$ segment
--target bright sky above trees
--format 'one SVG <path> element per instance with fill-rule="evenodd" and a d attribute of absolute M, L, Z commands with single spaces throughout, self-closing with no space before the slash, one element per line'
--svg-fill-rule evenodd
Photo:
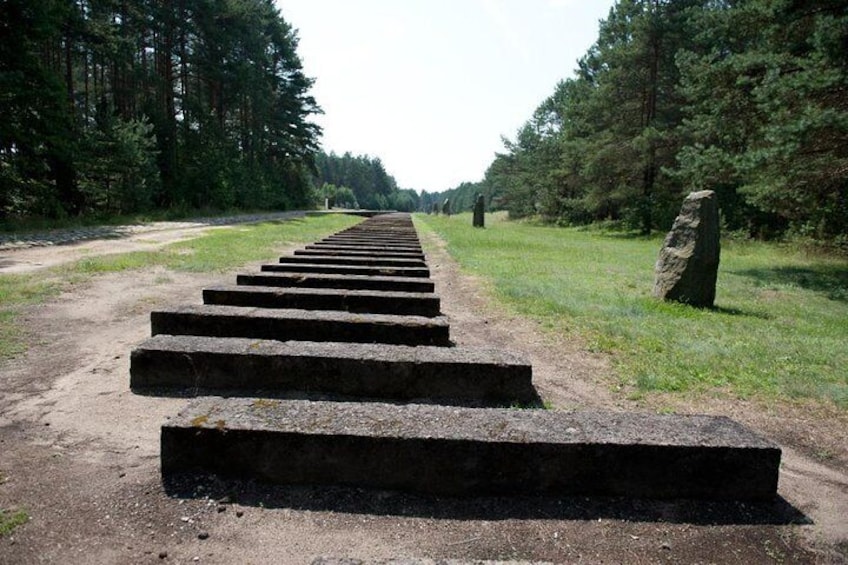
<path fill-rule="evenodd" d="M 464 181 L 479 181 L 497 151 L 502 151 L 501 135 L 512 137 L 542 101 L 550 95 L 559 80 L 571 76 L 577 61 L 597 38 L 598 20 L 607 16 L 614 1 L 610 0 L 276 0 L 284 18 L 299 31 L 301 56 L 306 74 L 317 79 L 312 92 L 326 113 L 316 120 L 324 128 L 323 147 L 328 152 L 366 154 L 380 158 L 401 187 L 440 192 Z"/>

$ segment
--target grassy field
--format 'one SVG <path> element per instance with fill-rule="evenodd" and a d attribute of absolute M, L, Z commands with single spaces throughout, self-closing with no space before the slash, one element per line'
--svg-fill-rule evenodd
<path fill-rule="evenodd" d="M 777 398 L 815 399 L 848 409 L 848 260 L 806 254 L 800 250 L 754 242 L 723 242 L 715 309 L 699 309 L 652 299 L 653 269 L 663 238 L 642 238 L 626 234 L 541 226 L 504 220 L 503 216 L 488 215 L 486 230 L 472 229 L 470 214 L 449 217 L 420 215 L 415 218 L 423 230 L 433 230 L 447 241 L 449 252 L 469 271 L 490 281 L 497 297 L 516 312 L 540 321 L 548 330 L 580 338 L 593 350 L 610 353 L 623 386 L 633 387 L 635 397 L 650 392 L 701 392 Z"/>
<path fill-rule="evenodd" d="M 224 272 L 249 262 L 263 260 L 273 256 L 278 249 L 294 244 L 310 243 L 327 235 L 358 223 L 362 219 L 340 214 L 291 219 L 280 222 L 269 222 L 218 229 L 202 237 L 169 245 L 157 251 L 135 252 L 117 255 L 108 255 L 81 260 L 59 269 L 68 275 L 85 275 L 155 266 L 161 266 L 178 271 L 199 272 Z"/>
<path fill-rule="evenodd" d="M 99 274 L 160 266 L 177 271 L 202 272 L 224 272 L 249 262 L 273 259 L 279 249 L 291 245 L 311 242 L 357 223 L 362 219 L 350 216 L 333 214 L 322 216 L 217 229 L 202 237 L 165 246 L 159 250 L 92 257 L 35 274 L 23 275 L 0 275 L 0 360 L 19 354 L 26 349 L 26 335 L 17 320 L 21 307 L 40 302 L 57 295 L 70 284 L 79 284 Z"/>

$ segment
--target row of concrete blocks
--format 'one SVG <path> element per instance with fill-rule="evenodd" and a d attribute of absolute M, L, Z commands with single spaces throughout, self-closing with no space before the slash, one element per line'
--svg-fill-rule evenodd
<path fill-rule="evenodd" d="M 236 285 L 205 289 L 203 305 L 151 313 L 153 337 L 131 354 L 131 385 L 135 391 L 219 395 L 198 398 L 162 429 L 162 473 L 201 471 L 289 484 L 336 484 L 454 495 L 519 494 L 586 494 L 670 498 L 763 499 L 776 494 L 780 449 L 742 426 L 724 417 L 549 411 L 523 408 L 540 405 L 528 363 L 500 350 L 452 347 L 447 320 L 443 317 L 415 231 L 407 215 L 376 217 L 263 267 L 260 273 L 238 276 Z"/>

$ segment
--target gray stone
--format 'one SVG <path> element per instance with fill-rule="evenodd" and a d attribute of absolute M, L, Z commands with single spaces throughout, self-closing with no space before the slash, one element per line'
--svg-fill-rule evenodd
<path fill-rule="evenodd" d="M 457 347 L 410 346 L 375 344 L 261 340 L 256 339 L 158 335 L 146 341 L 132 352 L 130 366 L 131 386 L 134 390 L 155 389 L 181 389 L 198 394 L 205 390 L 232 391 L 254 395 L 259 390 L 279 392 L 302 392 L 409 401 L 421 400 L 484 405 L 532 404 L 538 402 L 538 396 L 532 385 L 532 369 L 528 363 L 516 356 L 497 349 Z"/>
<path fill-rule="evenodd" d="M 449 199 L 445 199 L 443 204 L 442 207 L 442 213 L 448 217 L 451 213 L 451 208 L 450 201 Z"/>
<path fill-rule="evenodd" d="M 717 197 L 713 191 L 706 190 L 690 194 L 685 200 L 671 230 L 665 239 L 655 267 L 655 282 L 652 295 L 659 298 L 688 304 L 699 307 L 712 307 L 715 299 L 717 274 L 720 256 L 719 215 Z"/>
<path fill-rule="evenodd" d="M 434 282 L 429 278 L 394 276 L 344 275 L 313 273 L 287 272 L 264 272 L 252 274 L 237 274 L 237 284 L 244 285 L 313 288 L 327 288 L 394 291 L 401 292 L 434 292 Z"/>
<path fill-rule="evenodd" d="M 485 227 L 484 213 L 485 207 L 485 202 L 483 194 L 478 194 L 476 197 L 473 209 L 473 227 Z"/>
<path fill-rule="evenodd" d="M 204 303 L 208 304 L 313 310 L 335 310 L 356 313 L 389 314 L 434 317 L 440 315 L 440 298 L 432 293 L 417 293 L 386 291 L 340 289 L 323 289 L 288 287 L 269 287 L 242 285 L 221 285 L 204 289 L 203 294 Z"/>
<path fill-rule="evenodd" d="M 328 255 L 324 254 L 322 255 L 296 255 L 280 258 L 280 262 L 293 263 L 298 262 L 316 264 L 353 265 L 403 267 L 422 267 L 426 266 L 425 261 L 421 259 L 386 257 L 364 256 L 348 256 Z"/>
<path fill-rule="evenodd" d="M 342 236 L 327 238 L 317 243 L 335 245 L 343 244 L 360 245 L 374 245 L 390 247 L 413 247 L 420 251 L 420 242 L 414 238 L 406 239 L 392 236 L 382 237 L 359 235 L 350 235 L 348 236 Z"/>
<path fill-rule="evenodd" d="M 727 417 L 599 412 L 574 413 L 542 410 L 487 409 L 423 405 L 207 397 L 192 401 L 179 415 L 161 429 L 161 468 L 164 475 L 180 472 L 212 473 L 286 484 L 330 484 L 408 491 L 439 495 L 593 495 L 659 498 L 770 499 L 776 495 L 781 449 Z"/>
<path fill-rule="evenodd" d="M 407 251 L 379 250 L 356 248 L 335 248 L 324 246 L 317 249 L 311 248 L 300 249 L 294 251 L 294 255 L 299 256 L 325 256 L 367 258 L 394 258 L 424 260 L 425 258 L 423 253 L 419 251 Z"/>
<path fill-rule="evenodd" d="M 534 561 L 496 561 L 484 560 L 430 559 L 404 558 L 373 559 L 363 560 L 354 558 L 340 557 L 318 557 L 312 561 L 311 565 L 554 565 L 550 562 Z"/>
<path fill-rule="evenodd" d="M 238 337 L 279 340 L 324 341 L 450 346 L 448 321 L 443 317 L 427 318 L 416 316 L 403 316 L 379 314 L 357 314 L 334 311 L 251 308 L 234 306 L 192 305 L 169 310 L 151 312 L 152 335 L 200 335 L 220 337 Z"/>
<path fill-rule="evenodd" d="M 372 242 L 362 241 L 349 241 L 321 241 L 311 244 L 305 246 L 306 249 L 333 249 L 340 250 L 344 249 L 376 251 L 389 251 L 419 253 L 423 252 L 419 244 L 407 243 Z"/>
<path fill-rule="evenodd" d="M 354 275 L 429 278 L 431 273 L 427 267 L 394 267 L 318 264 L 298 263 L 294 264 L 288 263 L 266 264 L 261 266 L 261 271 L 268 272 L 285 272 Z"/>
<path fill-rule="evenodd" d="M 330 240 L 359 239 L 379 240 L 404 243 L 419 243 L 418 235 L 415 231 L 405 230 L 400 231 L 396 230 L 385 231 L 379 230 L 359 230 L 357 231 L 344 231 L 336 233 L 326 237 L 323 241 Z"/>

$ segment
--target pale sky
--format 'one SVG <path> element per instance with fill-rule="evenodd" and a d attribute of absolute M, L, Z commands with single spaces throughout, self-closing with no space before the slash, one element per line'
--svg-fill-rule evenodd
<path fill-rule="evenodd" d="M 502 151 L 501 135 L 511 138 L 542 101 L 552 93 L 558 81 L 573 75 L 576 64 L 597 38 L 598 20 L 607 17 L 614 0 L 275 0 L 284 18 L 299 31 L 299 52 L 307 75 L 317 79 L 312 93 L 325 113 L 314 120 L 324 128 L 323 149 L 328 152 L 362 154 L 379 157 L 401 187 L 436 192 L 452 188 L 464 181 L 479 181 L 496 153 Z"/>

